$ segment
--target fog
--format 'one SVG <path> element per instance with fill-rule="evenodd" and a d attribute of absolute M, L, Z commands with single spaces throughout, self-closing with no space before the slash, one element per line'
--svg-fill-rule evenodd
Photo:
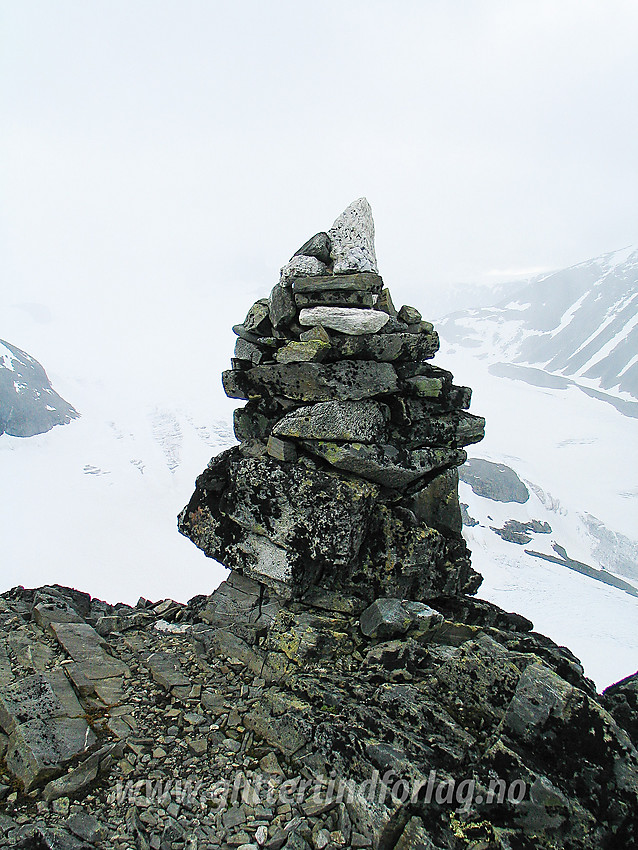
<path fill-rule="evenodd" d="M 637 216 L 638 82 L 638 7 L 632 2 L 412 2 L 240 3 L 113 0 L 108 3 L 15 1 L 2 3 L 2 70 L 3 272 L 4 336 L 41 359 L 52 373 L 64 375 L 80 367 L 105 373 L 133 365 L 139 387 L 155 383 L 162 362 L 162 385 L 179 392 L 185 363 L 170 371 L 165 354 L 177 339 L 191 368 L 215 377 L 231 352 L 230 324 L 241 319 L 254 297 L 268 292 L 291 253 L 316 230 L 325 229 L 353 198 L 367 195 L 375 213 L 379 265 L 397 300 L 416 303 L 426 315 L 436 314 L 442 293 L 452 284 L 499 281 L 573 263 L 635 241 Z M 37 321 L 19 305 L 45 305 L 52 322 Z"/>

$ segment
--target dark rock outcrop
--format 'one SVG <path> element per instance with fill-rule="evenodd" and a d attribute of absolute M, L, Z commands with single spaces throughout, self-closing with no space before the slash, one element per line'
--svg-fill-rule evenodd
<path fill-rule="evenodd" d="M 44 368 L 34 358 L 10 343 L 0 340 L 0 435 L 5 433 L 10 436 L 27 437 L 50 431 L 55 425 L 67 424 L 79 416 L 76 410 L 53 390 Z"/>
<path fill-rule="evenodd" d="M 497 463 L 477 458 L 470 458 L 464 466 L 461 475 L 461 480 L 470 485 L 474 493 L 485 498 L 501 502 L 509 502 L 524 503 L 529 500 L 529 492 L 526 486 L 520 479 L 514 470 L 504 464 Z"/>
<path fill-rule="evenodd" d="M 368 607 L 357 598 L 320 589 L 308 593 L 305 602 L 285 602 L 258 583 L 234 571 L 211 597 L 197 597 L 186 605 L 167 600 L 113 606 L 67 588 L 14 589 L 0 598 L 0 846 L 74 849 L 147 847 L 169 850 L 177 846 L 230 850 L 242 845 L 272 848 L 493 848 L 630 848 L 636 846 L 638 755 L 630 739 L 638 727 L 635 675 L 598 695 L 571 652 L 534 632 L 528 620 L 466 595 L 432 599 L 426 604 L 399 598 L 379 598 Z"/>

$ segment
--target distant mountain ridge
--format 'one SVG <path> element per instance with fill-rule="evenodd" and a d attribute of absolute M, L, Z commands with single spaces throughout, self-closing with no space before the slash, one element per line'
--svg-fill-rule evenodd
<path fill-rule="evenodd" d="M 517 291 L 494 305 L 455 312 L 446 317 L 438 326 L 442 336 L 450 343 L 476 349 L 476 356 L 506 361 L 501 365 L 517 371 L 509 376 L 536 383 L 543 378 L 529 373 L 529 366 L 537 369 L 591 392 L 602 392 L 620 400 L 638 399 L 638 247 L 631 246 L 621 250 L 604 254 L 571 267 L 535 277 Z"/>
<path fill-rule="evenodd" d="M 78 417 L 79 413 L 67 402 L 53 390 L 45 370 L 40 363 L 24 351 L 0 338 L 0 435 L 5 434 L 18 437 L 28 437 L 47 432 L 56 425 L 67 424 Z"/>

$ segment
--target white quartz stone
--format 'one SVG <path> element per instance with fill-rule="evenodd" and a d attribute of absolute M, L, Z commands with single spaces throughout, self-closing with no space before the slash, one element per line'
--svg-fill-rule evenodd
<path fill-rule="evenodd" d="M 302 256 L 294 256 L 286 265 L 281 268 L 280 283 L 285 286 L 291 286 L 295 278 L 319 276 L 326 275 L 330 273 L 326 265 L 316 257 Z"/>
<path fill-rule="evenodd" d="M 299 322 L 302 326 L 311 326 L 320 325 L 325 328 L 351 335 L 358 335 L 377 332 L 386 324 L 390 317 L 387 313 L 370 309 L 340 307 L 318 306 L 311 308 L 305 308 L 300 311 Z"/>
<path fill-rule="evenodd" d="M 269 539 L 258 534 L 245 533 L 237 546 L 247 554 L 247 562 L 244 566 L 244 571 L 251 573 L 256 580 L 269 584 L 269 580 L 283 584 L 289 583 L 292 579 L 292 566 L 287 550 L 272 543 Z"/>
<path fill-rule="evenodd" d="M 356 272 L 371 272 L 378 273 L 374 242 L 375 233 L 371 207 L 366 198 L 360 198 L 348 206 L 335 221 L 328 233 L 332 243 L 331 254 L 334 264 L 334 274 L 340 274 Z"/>

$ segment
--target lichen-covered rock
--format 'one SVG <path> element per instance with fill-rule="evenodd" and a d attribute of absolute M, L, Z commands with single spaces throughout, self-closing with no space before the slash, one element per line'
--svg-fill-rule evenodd
<path fill-rule="evenodd" d="M 237 449 L 232 449 L 213 461 L 199 480 L 198 488 L 180 518 L 180 531 L 190 536 L 207 555 L 257 578 L 262 575 L 256 554 L 268 551 L 270 555 L 261 580 L 267 584 L 272 583 L 283 593 L 280 583 L 294 580 L 305 588 L 325 574 L 335 573 L 335 567 L 356 560 L 367 527 L 369 516 L 380 490 L 374 484 L 356 479 L 345 479 L 338 475 L 306 465 L 281 464 L 269 457 L 242 458 Z M 223 505 L 218 500 L 218 493 L 223 493 Z M 275 561 L 281 566 L 278 573 L 273 565 Z M 241 543 L 249 535 L 250 544 Z"/>
<path fill-rule="evenodd" d="M 304 341 L 292 341 L 277 350 L 276 361 L 280 363 L 312 362 L 317 362 L 321 361 L 325 358 L 331 347 L 330 343 L 317 339 Z"/>
<path fill-rule="evenodd" d="M 35 607 L 52 592 L 15 589 L 0 596 L 0 646 L 8 645 L 12 632 L 29 629 L 33 657 L 50 650 L 61 678 L 49 683 L 54 697 L 40 701 L 41 678 L 30 691 L 29 655 L 4 655 L 12 680 L 14 727 L 32 755 L 28 770 L 12 755 L 0 761 L 0 842 L 2 846 L 68 848 L 160 847 L 186 843 L 211 846 L 322 847 L 457 850 L 461 847 L 607 850 L 636 847 L 636 808 L 638 804 L 638 754 L 569 651 L 533 631 L 530 621 L 461 593 L 431 598 L 427 605 L 398 593 L 379 592 L 365 604 L 351 592 L 312 586 L 302 600 L 285 600 L 256 581 L 234 572 L 211 596 L 196 597 L 186 605 L 167 600 L 114 606 L 61 587 L 53 592 L 61 608 L 79 608 L 88 626 L 101 618 L 118 618 L 122 631 L 111 631 L 96 645 L 129 672 L 115 686 L 98 679 L 75 695 L 62 670 L 72 668 L 80 651 L 71 637 L 63 644 L 32 619 Z M 632 682 L 608 690 L 621 698 Z M 409 510 L 394 519 L 409 523 Z"/>
<path fill-rule="evenodd" d="M 349 401 L 343 402 L 329 401 L 301 408 L 287 414 L 279 420 L 273 429 L 273 434 L 301 439 L 326 440 L 373 443 L 383 439 L 386 431 L 387 407 L 375 401 Z"/>
<path fill-rule="evenodd" d="M 314 294 L 325 291 L 331 291 L 377 293 L 381 292 L 383 288 L 383 279 L 376 273 L 365 272 L 323 276 L 313 276 L 306 278 L 300 277 L 294 280 L 293 291 L 296 297 L 299 293 Z"/>
<path fill-rule="evenodd" d="M 391 364 L 371 362 L 363 360 L 345 360 L 338 363 L 323 364 L 311 363 L 280 363 L 270 367 L 260 366 L 244 371 L 226 371 L 222 374 L 224 389 L 229 397 L 246 399 L 260 397 L 279 396 L 308 403 L 337 399 L 348 400 L 358 400 L 394 392 L 397 388 L 396 373 Z"/>
<path fill-rule="evenodd" d="M 452 448 L 426 448 L 413 450 L 397 449 L 389 444 L 370 445 L 358 442 L 348 442 L 340 443 L 323 440 L 304 440 L 303 445 L 307 451 L 321 458 L 335 468 L 352 473 L 390 488 L 402 490 L 419 481 L 436 470 L 442 470 L 462 464 L 467 457 L 464 451 Z"/>
<path fill-rule="evenodd" d="M 360 627 L 363 634 L 371 639 L 393 637 L 405 634 L 413 627 L 423 631 L 429 630 L 443 621 L 443 616 L 437 611 L 422 603 L 394 598 L 379 598 L 361 613 Z"/>
<path fill-rule="evenodd" d="M 367 359 L 375 361 L 397 363 L 412 360 L 420 361 L 434 357 L 439 348 L 439 338 L 437 332 L 431 333 L 413 334 L 400 332 L 396 333 L 383 333 L 377 334 L 347 335 L 332 334 L 330 339 L 331 343 L 331 351 L 328 359 L 354 358 Z"/>

